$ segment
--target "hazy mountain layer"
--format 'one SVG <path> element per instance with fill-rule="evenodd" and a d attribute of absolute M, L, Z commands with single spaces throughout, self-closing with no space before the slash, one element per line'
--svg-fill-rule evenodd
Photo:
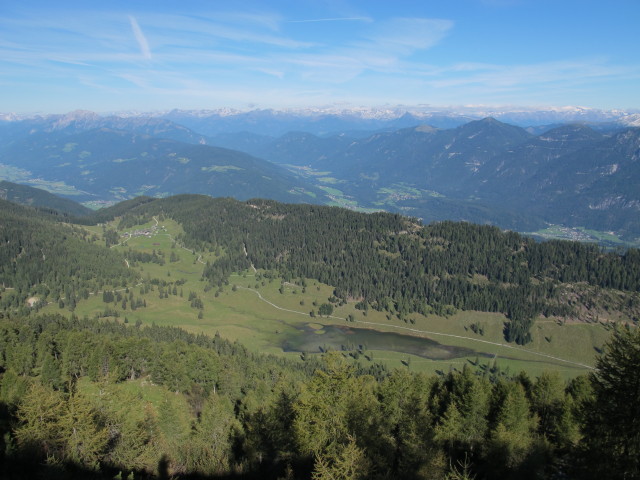
<path fill-rule="evenodd" d="M 535 136 L 523 129 L 488 118 L 445 130 L 424 126 L 374 134 L 362 139 L 345 136 L 319 137 L 306 133 L 291 133 L 269 142 L 263 138 L 247 142 L 246 151 L 261 150 L 263 157 L 272 161 L 310 169 L 323 174 L 319 180 L 329 179 L 334 187 L 366 205 L 375 205 L 417 216 L 427 220 L 449 218 L 496 224 L 508 228 L 527 230 L 540 221 L 614 231 L 629 237 L 640 235 L 640 199 L 638 161 L 640 129 L 632 127 L 607 136 L 584 125 L 564 125 Z M 234 140 L 240 148 L 239 137 Z"/>
<path fill-rule="evenodd" d="M 534 231 L 548 223 L 610 231 L 629 239 L 640 236 L 640 199 L 638 161 L 639 128 L 621 128 L 621 123 L 634 124 L 634 115 L 606 115 L 600 119 L 618 123 L 616 131 L 582 125 L 563 125 L 547 130 L 509 125 L 491 118 L 468 122 L 464 115 L 413 113 L 394 116 L 389 112 L 367 115 L 363 112 L 279 112 L 267 110 L 239 113 L 174 111 L 161 117 L 101 117 L 90 112 L 0 122 L 0 178 L 32 185 L 79 200 L 113 201 L 141 195 L 164 196 L 179 193 L 198 193 L 239 198 L 261 197 L 290 202 L 325 203 L 397 211 L 428 221 L 450 219 L 493 224 L 522 231 Z M 574 117 L 589 120 L 600 118 L 593 112 L 576 110 L 538 117 L 537 121 Z M 433 120 L 443 128 L 416 124 Z M 289 172 L 272 164 L 286 165 Z M 285 128 L 292 131 L 277 137 Z"/>
<path fill-rule="evenodd" d="M 164 196 L 179 193 L 200 193 L 215 196 L 231 196 L 242 199 L 254 197 L 274 198 L 290 202 L 302 201 L 313 202 L 322 192 L 282 168 L 271 163 L 240 152 L 204 145 L 196 145 L 118 130 L 102 128 L 69 135 L 61 132 L 35 133 L 13 143 L 0 151 L 0 163 L 17 169 L 23 180 L 46 179 L 49 183 L 67 185 L 70 194 L 81 200 L 120 200 L 139 195 Z"/>

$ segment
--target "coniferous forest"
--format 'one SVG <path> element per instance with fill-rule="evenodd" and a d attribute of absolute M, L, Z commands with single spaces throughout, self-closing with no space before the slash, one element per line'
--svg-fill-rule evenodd
<path fill-rule="evenodd" d="M 250 266 L 278 273 L 283 279 L 310 278 L 335 287 L 331 303 L 355 302 L 357 308 L 385 311 L 400 318 L 414 312 L 447 316 L 460 309 L 504 313 L 506 341 L 527 344 L 534 319 L 539 316 L 572 316 L 575 306 L 564 299 L 567 284 L 619 291 L 630 317 L 639 309 L 640 255 L 637 250 L 606 252 L 596 246 L 561 241 L 540 243 L 493 227 L 447 222 L 423 226 L 414 219 L 386 213 L 363 214 L 342 209 L 254 200 L 246 202 L 188 195 L 158 200 L 141 198 L 80 219 L 0 202 L 0 280 L 2 287 L 0 329 L 0 418 L 3 478 L 130 478 L 415 479 L 640 478 L 640 334 L 636 326 L 615 328 L 592 373 L 566 382 L 558 373 L 501 375 L 464 368 L 434 376 L 348 362 L 340 351 L 295 361 L 251 352 L 238 343 L 170 327 L 132 325 L 114 321 L 43 314 L 29 300 L 53 302 L 73 312 L 74 303 L 118 286 L 127 288 L 137 280 L 125 262 L 155 261 L 131 251 L 120 253 L 109 247 L 118 242 L 119 232 L 105 229 L 100 240 L 81 227 L 118 219 L 121 229 L 157 218 L 172 218 L 184 228 L 179 242 L 197 251 L 218 249 L 224 253 L 204 266 L 203 281 L 213 285 Z"/>
<path fill-rule="evenodd" d="M 166 327 L 134 328 L 115 323 L 64 318 L 60 316 L 7 317 L 0 322 L 0 347 L 3 478 L 145 478 L 156 475 L 163 478 L 313 478 L 317 479 L 586 478 L 633 479 L 640 475 L 640 426 L 638 370 L 640 366 L 640 332 L 626 328 L 617 329 L 593 373 L 565 383 L 557 374 L 547 373 L 533 379 L 523 373 L 507 380 L 476 375 L 468 368 L 439 377 L 381 369 L 356 369 L 336 351 L 302 365 L 263 355 L 250 354 L 238 344 Z M 127 387 L 136 382 L 146 385 L 146 395 Z M 159 396 L 153 403 L 147 395 Z"/>

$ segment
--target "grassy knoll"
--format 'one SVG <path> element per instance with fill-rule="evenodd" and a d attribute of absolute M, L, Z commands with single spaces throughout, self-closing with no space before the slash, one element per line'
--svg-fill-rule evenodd
<path fill-rule="evenodd" d="M 249 270 L 231 275 L 226 284 L 210 286 L 201 279 L 205 263 L 216 259 L 216 252 L 192 252 L 175 241 L 183 230 L 175 221 L 154 221 L 126 230 L 131 236 L 112 248 L 159 254 L 165 263 L 138 263 L 130 266 L 140 274 L 137 284 L 117 288 L 123 298 L 132 295 L 147 305 L 133 310 L 129 303 L 124 310 L 121 302 L 104 303 L 101 291 L 79 302 L 74 313 L 80 317 L 102 315 L 110 308 L 110 317 L 133 324 L 139 323 L 176 326 L 195 333 L 200 332 L 239 341 L 251 350 L 301 358 L 300 351 L 284 351 L 291 345 L 311 345 L 313 352 L 332 342 L 347 351 L 361 363 L 381 362 L 392 368 L 405 368 L 413 371 L 444 372 L 467 365 L 483 370 L 496 368 L 513 373 L 525 370 L 534 376 L 545 370 L 556 370 L 568 378 L 586 372 L 593 363 L 597 352 L 610 334 L 606 326 L 599 324 L 562 324 L 550 319 L 539 319 L 532 330 L 533 342 L 524 347 L 505 343 L 503 335 L 505 317 L 499 314 L 476 312 L 459 312 L 449 317 L 411 315 L 404 321 L 385 312 L 356 310 L 354 301 L 335 308 L 331 316 L 318 316 L 318 308 L 332 296 L 333 288 L 310 279 L 287 282 L 265 276 L 266 272 Z M 441 345 L 432 346 L 436 355 L 430 358 L 415 350 L 415 337 L 429 339 Z M 350 338 L 363 338 L 367 338 L 359 352 L 351 346 Z M 377 338 L 397 340 L 398 346 L 385 348 Z M 194 295 L 201 300 L 203 309 L 193 307 L 189 297 Z M 70 312 L 50 303 L 45 309 L 51 312 Z M 100 236 L 103 227 L 88 227 L 89 231 Z M 408 336 L 412 345 L 403 351 L 403 342 Z M 151 234 L 139 234 L 143 229 Z"/>

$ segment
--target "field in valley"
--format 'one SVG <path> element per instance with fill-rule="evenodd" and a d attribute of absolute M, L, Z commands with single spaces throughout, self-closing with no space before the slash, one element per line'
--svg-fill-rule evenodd
<path fill-rule="evenodd" d="M 382 363 L 389 367 L 428 372 L 447 372 L 452 368 L 460 369 L 465 365 L 477 369 L 517 373 L 524 370 L 534 377 L 545 370 L 555 370 L 567 379 L 586 372 L 594 365 L 596 354 L 610 334 L 610 325 L 602 323 L 562 323 L 554 319 L 538 318 L 532 330 L 533 341 L 524 347 L 506 343 L 503 336 L 505 317 L 501 314 L 461 311 L 448 317 L 412 315 L 403 321 L 384 312 L 356 310 L 354 301 L 334 308 L 331 315 L 319 315 L 319 309 L 332 296 L 333 288 L 309 279 L 286 282 L 263 271 L 251 270 L 233 273 L 226 283 L 211 287 L 202 278 L 203 267 L 224 252 L 192 252 L 175 240 L 182 234 L 181 226 L 170 220 L 155 221 L 130 228 L 115 249 L 153 254 L 162 261 L 132 264 L 139 273 L 139 282 L 134 285 L 107 287 L 119 299 L 105 304 L 103 292 L 92 292 L 88 299 L 79 301 L 73 313 L 82 318 L 100 316 L 134 325 L 171 325 L 196 333 L 215 335 L 240 342 L 250 350 L 301 359 L 308 355 L 318 355 L 329 349 L 344 351 L 345 355 L 363 364 Z M 71 314 L 68 309 L 50 303 L 44 311 Z M 103 227 L 88 227 L 94 233 L 102 235 Z M 145 305 L 131 310 L 131 299 Z"/>

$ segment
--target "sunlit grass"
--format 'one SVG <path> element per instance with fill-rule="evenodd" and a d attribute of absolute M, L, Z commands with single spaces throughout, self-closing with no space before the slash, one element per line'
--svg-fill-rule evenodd
<path fill-rule="evenodd" d="M 331 317 L 318 317 L 318 307 L 332 296 L 334 288 L 310 279 L 293 279 L 289 282 L 274 278 L 266 278 L 263 271 L 246 271 L 233 274 L 222 287 L 207 285 L 202 276 L 205 262 L 217 259 L 214 253 L 188 251 L 174 240 L 183 232 L 179 224 L 170 220 L 162 220 L 151 237 L 141 236 L 130 238 L 114 249 L 162 253 L 165 259 L 165 265 L 148 263 L 131 266 L 138 274 L 138 284 L 127 286 L 136 298 L 143 298 L 147 306 L 132 311 L 129 304 L 124 311 L 120 302 L 104 304 L 101 292 L 79 302 L 74 312 L 78 317 L 101 315 L 107 307 L 118 312 L 118 321 L 134 324 L 175 326 L 194 333 L 217 334 L 231 341 L 239 341 L 251 351 L 277 354 L 300 360 L 300 353 L 283 351 L 283 343 L 309 327 L 318 337 L 318 346 L 323 344 L 324 326 L 333 325 L 428 338 L 445 346 L 469 349 L 474 354 L 445 360 L 433 360 L 406 353 L 376 349 L 366 352 L 370 358 L 359 356 L 358 363 L 382 362 L 390 368 L 402 368 L 433 373 L 459 369 L 466 364 L 475 368 L 496 361 L 501 370 L 516 373 L 523 370 L 535 376 L 546 370 L 556 370 L 567 378 L 588 371 L 586 367 L 594 364 L 596 353 L 611 333 L 601 324 L 561 324 L 551 319 L 538 319 L 532 330 L 533 342 L 523 347 L 506 343 L 503 334 L 506 318 L 501 314 L 466 311 L 447 317 L 413 314 L 403 321 L 393 314 L 369 309 L 366 313 L 355 308 L 355 300 L 336 307 Z M 144 294 L 139 284 L 155 279 L 170 284 L 168 298 L 160 298 L 157 285 Z M 191 306 L 188 297 L 192 291 L 203 301 L 202 315 L 199 319 L 200 310 Z M 70 314 L 69 310 L 50 303 L 43 311 Z M 125 230 L 131 232 L 156 226 L 156 220 Z M 89 231 L 101 237 L 103 227 L 84 227 Z M 482 334 L 474 333 L 472 325 L 482 326 Z M 179 257 L 179 261 L 169 262 L 172 252 Z M 174 296 L 173 284 L 179 282 Z M 350 314 L 355 321 L 346 322 Z"/>

